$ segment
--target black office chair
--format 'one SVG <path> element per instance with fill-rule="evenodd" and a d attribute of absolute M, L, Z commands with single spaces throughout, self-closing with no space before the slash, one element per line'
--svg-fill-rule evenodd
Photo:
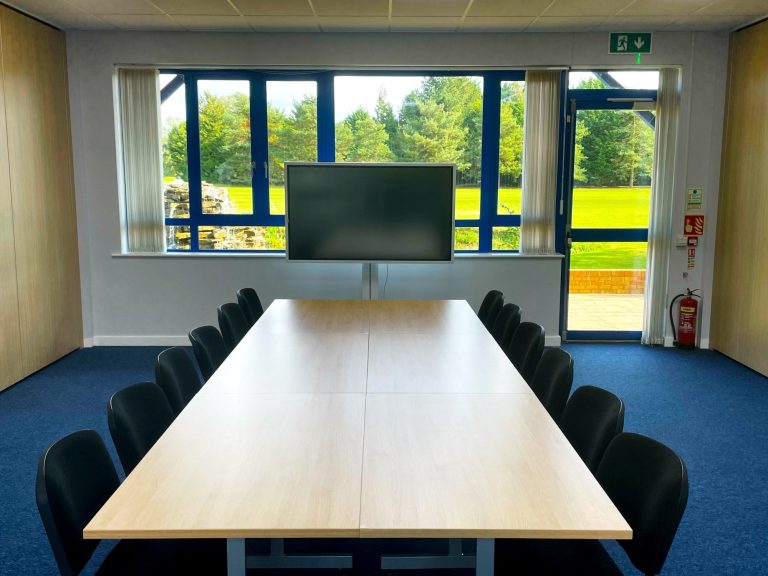
<path fill-rule="evenodd" d="M 532 390 L 553 419 L 557 422 L 560 418 L 568 400 L 573 382 L 573 360 L 570 354 L 559 348 L 550 348 L 543 352 L 532 378 L 531 385 Z"/>
<path fill-rule="evenodd" d="M 509 343 L 520 323 L 521 319 L 521 308 L 515 304 L 509 303 L 504 304 L 497 316 L 492 328 L 491 333 L 498 344 L 504 349 Z"/>
<path fill-rule="evenodd" d="M 109 430 L 125 474 L 129 474 L 175 419 L 175 415 L 163 390 L 154 382 L 143 382 L 120 390 L 111 397 L 108 404 L 108 420 Z"/>
<path fill-rule="evenodd" d="M 172 347 L 160 353 L 157 358 L 155 370 L 156 381 L 167 397 L 171 407 L 177 416 L 201 388 L 202 383 L 195 367 L 195 363 L 185 349 L 181 347 Z"/>
<path fill-rule="evenodd" d="M 205 381 L 208 381 L 213 374 L 227 357 L 228 351 L 221 334 L 215 326 L 202 326 L 191 331 L 188 335 L 201 372 Z"/>
<path fill-rule="evenodd" d="M 518 371 L 529 384 L 532 382 L 533 375 L 543 352 L 544 346 L 545 332 L 542 326 L 538 324 L 530 322 L 522 322 L 518 327 L 505 350 L 510 360 Z"/>
<path fill-rule="evenodd" d="M 488 330 L 490 331 L 503 305 L 503 293 L 497 290 L 491 290 L 486 295 L 478 312 L 478 317 Z"/>
<path fill-rule="evenodd" d="M 619 541 L 634 566 L 648 576 L 660 574 L 687 504 L 688 494 L 688 479 L 685 464 L 675 452 L 659 442 L 638 434 L 621 433 L 611 442 L 597 471 L 597 479 L 634 532 L 632 539 Z M 554 575 L 589 574 L 594 576 L 623 574 L 597 540 L 507 540 L 497 539 L 496 544 L 496 572 L 508 573 Z"/>
<path fill-rule="evenodd" d="M 239 305 L 234 303 L 222 304 L 218 309 L 218 320 L 220 329 L 225 343 L 230 352 L 233 350 L 249 330 L 249 325 Z"/>
<path fill-rule="evenodd" d="M 559 421 L 559 426 L 571 444 L 593 474 L 596 472 L 605 451 L 612 439 L 623 430 L 625 408 L 621 399 L 607 390 L 592 386 L 583 386 L 575 390 L 565 407 Z"/>
<path fill-rule="evenodd" d="M 256 323 L 263 314 L 263 308 L 257 293 L 253 288 L 244 288 L 237 291 L 237 297 L 238 303 L 249 325 L 251 326 Z"/>
<path fill-rule="evenodd" d="M 65 576 L 76 575 L 83 570 L 98 545 L 100 540 L 84 540 L 82 530 L 119 486 L 119 479 L 105 445 L 98 433 L 92 430 L 81 430 L 62 438 L 47 449 L 40 457 L 35 486 L 37 506 L 60 573 Z M 169 540 L 122 540 L 112 549 L 99 568 L 98 574 L 103 575 L 206 573 L 219 574 L 224 572 L 226 565 L 226 549 L 223 540 L 191 540 L 187 541 Z"/>

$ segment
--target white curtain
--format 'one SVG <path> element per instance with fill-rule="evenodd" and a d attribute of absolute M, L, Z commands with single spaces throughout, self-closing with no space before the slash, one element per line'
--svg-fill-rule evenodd
<path fill-rule="evenodd" d="M 548 254 L 555 252 L 555 217 L 558 147 L 560 112 L 561 71 L 527 71 L 525 82 L 525 109 L 521 211 L 521 229 L 520 252 L 531 254 Z"/>
<path fill-rule="evenodd" d="M 648 253 L 645 289 L 645 305 L 642 336 L 642 344 L 662 345 L 664 341 L 665 328 L 667 320 L 667 283 L 670 254 L 672 247 L 672 216 L 675 170 L 675 159 L 680 101 L 680 74 L 674 67 L 660 70 L 655 131 L 655 149 L 651 196 L 650 219 L 648 233 Z"/>
<path fill-rule="evenodd" d="M 162 191 L 163 181 L 160 118 L 159 74 L 157 69 L 120 69 L 118 75 L 121 121 L 127 248 L 129 252 L 164 252 L 164 213 Z"/>

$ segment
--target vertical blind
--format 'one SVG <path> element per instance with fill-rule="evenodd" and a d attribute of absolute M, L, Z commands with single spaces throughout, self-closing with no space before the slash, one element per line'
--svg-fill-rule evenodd
<path fill-rule="evenodd" d="M 164 216 L 162 191 L 163 181 L 160 118 L 159 74 L 157 69 L 120 69 L 118 75 L 125 201 L 127 248 L 129 252 L 164 252 Z"/>
<path fill-rule="evenodd" d="M 555 215 L 560 111 L 561 71 L 526 71 L 526 87 L 521 210 L 521 227 L 520 252 L 530 254 L 550 254 L 555 252 Z"/>
<path fill-rule="evenodd" d="M 672 214 L 679 110 L 681 89 L 679 71 L 675 68 L 660 69 L 657 103 L 655 154 L 652 181 L 650 219 L 648 234 L 647 265 L 645 293 L 646 297 L 641 340 L 643 344 L 662 345 L 664 341 L 666 318 L 668 271 L 672 241 Z"/>

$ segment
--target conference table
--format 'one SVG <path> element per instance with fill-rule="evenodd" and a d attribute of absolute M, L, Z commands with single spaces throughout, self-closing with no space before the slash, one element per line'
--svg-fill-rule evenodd
<path fill-rule="evenodd" d="M 85 528 L 84 538 L 226 538 L 228 574 L 241 575 L 256 564 L 245 553 L 245 539 L 336 538 L 411 538 L 476 539 L 476 572 L 484 576 L 493 574 L 494 538 L 630 539 L 632 530 L 466 301 L 323 300 L 276 300 Z M 452 556 L 462 556 L 460 549 L 451 547 Z"/>

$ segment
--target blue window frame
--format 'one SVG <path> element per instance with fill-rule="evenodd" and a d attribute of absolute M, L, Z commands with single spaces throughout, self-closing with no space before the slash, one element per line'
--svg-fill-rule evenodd
<path fill-rule="evenodd" d="M 172 252 L 208 251 L 199 244 L 199 227 L 285 227 L 284 215 L 270 213 L 269 194 L 269 179 L 266 169 L 268 156 L 267 81 L 315 81 L 317 88 L 317 160 L 323 162 L 335 162 L 334 78 L 338 75 L 351 76 L 425 76 L 429 77 L 460 76 L 479 77 L 483 79 L 480 202 L 479 219 L 456 219 L 455 227 L 477 228 L 479 232 L 478 250 L 457 250 L 457 252 L 517 252 L 517 250 L 493 250 L 493 230 L 498 227 L 520 227 L 520 214 L 498 214 L 500 129 L 502 81 L 525 81 L 524 71 L 485 71 L 481 70 L 443 71 L 428 70 L 412 71 L 274 71 L 162 69 L 161 74 L 173 74 L 174 78 L 160 91 L 163 101 L 181 87 L 185 87 L 189 209 L 189 216 L 182 218 L 165 218 L 166 227 L 189 227 L 189 249 L 167 249 Z M 253 214 L 209 214 L 203 212 L 202 195 L 198 82 L 202 80 L 233 80 L 248 81 L 250 88 L 250 143 L 252 172 L 251 179 Z M 236 250 L 226 252 L 280 252 L 281 250 Z"/>

